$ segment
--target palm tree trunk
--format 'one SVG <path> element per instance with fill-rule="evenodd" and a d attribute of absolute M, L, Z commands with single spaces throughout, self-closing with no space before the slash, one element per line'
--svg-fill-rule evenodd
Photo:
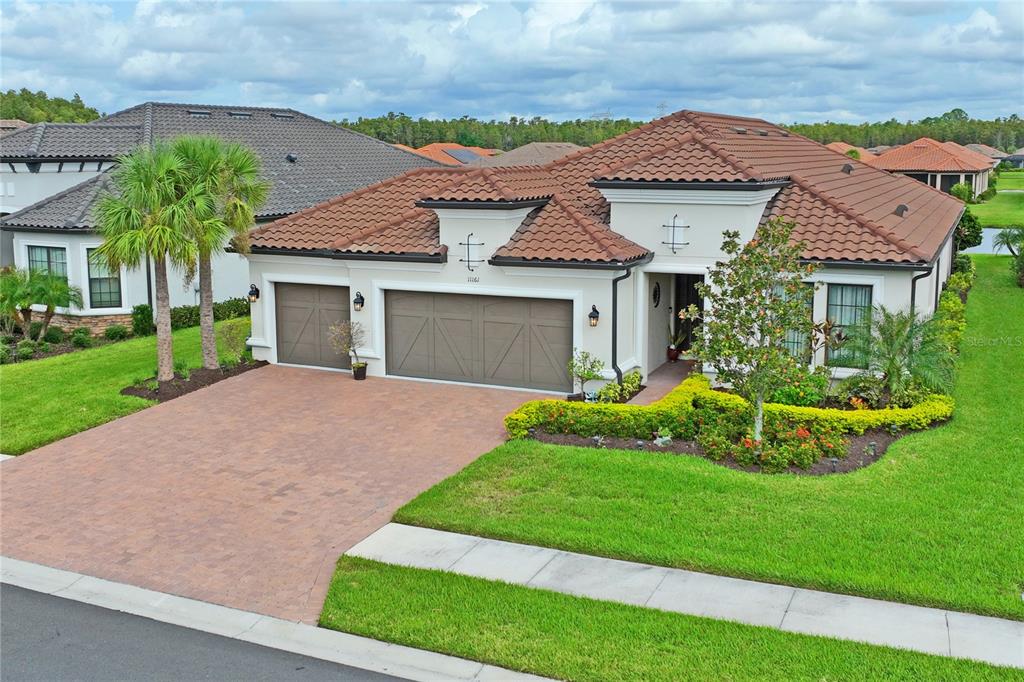
<path fill-rule="evenodd" d="M 214 324 L 212 281 L 212 271 L 211 258 L 209 254 L 201 254 L 199 260 L 200 310 L 200 324 L 203 365 L 205 369 L 215 369 L 219 367 Z"/>
<path fill-rule="evenodd" d="M 26 339 L 31 339 L 30 331 L 32 319 L 32 311 L 31 307 L 19 308 L 20 318 L 20 325 L 22 328 L 23 337 Z"/>
<path fill-rule="evenodd" d="M 55 309 L 52 307 L 47 307 L 39 333 L 37 341 L 41 341 L 44 337 L 50 325 L 52 319 L 55 313 Z"/>
<path fill-rule="evenodd" d="M 169 292 L 168 286 L 166 258 L 162 256 L 154 258 L 154 269 L 156 296 L 155 301 L 155 307 L 157 346 L 157 381 L 168 381 L 174 378 Z"/>

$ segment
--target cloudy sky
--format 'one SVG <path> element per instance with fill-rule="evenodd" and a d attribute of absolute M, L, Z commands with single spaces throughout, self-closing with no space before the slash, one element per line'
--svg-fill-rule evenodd
<path fill-rule="evenodd" d="M 454 3 L 216 2 L 39 2 L 3 0 L 0 6 L 0 81 L 3 89 L 25 87 L 67 97 L 77 92 L 90 104 L 107 113 L 147 100 L 291 107 L 328 118 L 371 116 L 393 111 L 426 116 L 506 117 L 511 114 L 563 119 L 609 112 L 615 117 L 651 118 L 663 110 L 690 108 L 760 116 L 779 121 L 914 119 L 961 107 L 977 118 L 1024 114 L 1024 2 L 905 1 L 783 2 L 486 2 Z"/>

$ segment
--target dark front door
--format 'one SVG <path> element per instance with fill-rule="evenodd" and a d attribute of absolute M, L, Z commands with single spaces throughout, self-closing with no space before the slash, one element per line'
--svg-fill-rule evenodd
<path fill-rule="evenodd" d="M 696 285 L 704 281 L 703 275 L 683 274 L 676 274 L 675 279 L 676 288 L 675 295 L 677 311 L 687 309 L 691 304 L 696 306 L 699 310 L 703 310 L 704 302 L 697 290 Z M 689 320 L 678 320 L 679 329 L 683 336 L 683 341 L 679 348 L 684 351 L 691 350 L 694 336 L 700 323 Z"/>
<path fill-rule="evenodd" d="M 335 352 L 329 342 L 329 328 L 333 323 L 350 319 L 348 288 L 344 287 L 305 284 L 277 283 L 275 287 L 276 304 L 277 360 L 282 363 L 339 368 L 349 368 L 351 360 L 348 356 Z"/>

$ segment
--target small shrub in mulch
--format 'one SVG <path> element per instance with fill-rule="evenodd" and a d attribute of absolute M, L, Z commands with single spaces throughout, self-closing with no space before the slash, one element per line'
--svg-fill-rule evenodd
<path fill-rule="evenodd" d="M 654 440 L 614 437 L 586 437 L 573 434 L 553 434 L 535 430 L 530 436 L 539 442 L 568 446 L 631 450 L 701 457 L 721 466 L 751 473 L 766 473 L 762 467 L 757 465 L 743 465 L 731 458 L 717 459 L 708 456 L 697 441 L 674 439 L 666 445 L 657 445 Z M 781 471 L 772 471 L 769 473 L 786 473 L 815 476 L 847 473 L 870 465 L 879 460 L 891 444 L 908 433 L 907 431 L 892 431 L 884 429 L 874 429 L 848 438 L 845 456 L 837 457 L 834 461 L 824 458 L 805 469 L 791 466 Z"/>
<path fill-rule="evenodd" d="M 194 368 L 175 372 L 175 378 L 169 381 L 159 382 L 154 378 L 138 381 L 120 391 L 122 395 L 134 396 L 159 402 L 166 402 L 226 379 L 266 365 L 266 361 L 254 361 L 250 360 L 217 369 Z"/>

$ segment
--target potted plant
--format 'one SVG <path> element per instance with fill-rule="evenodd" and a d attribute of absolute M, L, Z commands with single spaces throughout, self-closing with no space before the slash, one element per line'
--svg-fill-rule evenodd
<path fill-rule="evenodd" d="M 682 346 L 686 339 L 686 334 L 682 326 L 677 324 L 673 315 L 669 315 L 669 320 L 668 331 L 669 343 L 666 350 L 666 357 L 667 361 L 673 363 L 677 362 L 682 351 Z"/>
<path fill-rule="evenodd" d="M 364 345 L 365 337 L 365 330 L 359 322 L 345 320 L 329 325 L 329 341 L 337 353 L 348 355 L 352 358 L 351 366 L 353 379 L 363 381 L 366 377 L 367 363 L 359 359 L 358 348 Z"/>
<path fill-rule="evenodd" d="M 568 395 L 566 400 L 575 401 L 581 401 L 586 400 L 585 383 L 589 381 L 600 379 L 604 364 L 600 359 L 586 351 L 574 348 L 574 353 L 567 366 L 568 372 L 572 378 L 574 387 L 578 384 L 580 389 L 579 393 Z"/>

